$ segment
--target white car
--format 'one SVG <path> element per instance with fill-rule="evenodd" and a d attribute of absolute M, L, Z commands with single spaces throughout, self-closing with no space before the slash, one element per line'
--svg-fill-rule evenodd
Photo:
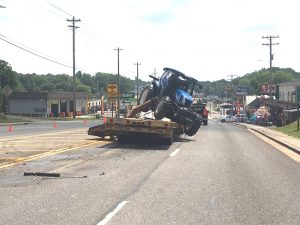
<path fill-rule="evenodd" d="M 220 122 L 235 122 L 236 121 L 236 117 L 235 116 L 227 115 L 225 116 L 224 116 L 220 118 Z"/>

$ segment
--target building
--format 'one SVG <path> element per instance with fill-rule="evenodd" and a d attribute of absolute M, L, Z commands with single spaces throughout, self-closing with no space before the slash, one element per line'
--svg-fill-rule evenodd
<path fill-rule="evenodd" d="M 285 82 L 277 85 L 276 90 L 275 97 L 276 95 L 276 100 L 270 99 L 265 99 L 262 101 L 265 106 L 267 106 L 273 118 L 273 120 L 280 120 L 280 115 L 285 114 L 286 120 L 286 124 L 290 123 L 296 120 L 297 118 L 297 108 L 299 107 L 300 97 L 300 80 L 295 80 L 293 81 Z M 297 96 L 298 93 L 298 98 Z"/>
<path fill-rule="evenodd" d="M 300 80 L 295 80 L 297 81 L 292 81 L 286 82 L 279 84 L 278 83 L 277 93 L 278 91 L 278 96 L 277 96 L 279 101 L 295 103 L 297 102 L 296 96 L 297 92 L 297 87 L 299 87 L 300 89 Z M 297 100 L 300 101 L 300 99 Z"/>
<path fill-rule="evenodd" d="M 73 107 L 74 103 L 73 96 L 73 92 L 51 92 L 47 93 L 25 92 L 14 92 L 7 98 L 8 106 L 8 114 L 20 115 L 41 116 L 73 116 Z M 76 115 L 86 114 L 86 109 L 88 93 L 82 92 L 75 92 L 75 99 Z"/>

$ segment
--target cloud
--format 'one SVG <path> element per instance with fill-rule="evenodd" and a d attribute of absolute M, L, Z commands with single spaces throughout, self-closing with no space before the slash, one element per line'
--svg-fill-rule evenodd
<path fill-rule="evenodd" d="M 120 72 L 134 79 L 135 69 L 134 63 L 141 62 L 140 75 L 143 79 L 148 79 L 148 75 L 154 71 L 161 72 L 163 67 L 173 67 L 187 74 L 194 75 L 201 80 L 225 79 L 229 73 L 241 76 L 269 64 L 256 61 L 259 59 L 268 60 L 268 48 L 261 45 L 263 41 L 261 35 L 280 35 L 279 46 L 274 47 L 274 66 L 290 67 L 300 70 L 297 57 L 300 50 L 300 33 L 297 28 L 300 17 L 298 13 L 298 3 L 294 0 L 281 1 L 277 0 L 267 0 L 263 1 L 255 0 L 212 0 L 208 1 L 198 0 L 154 0 L 150 1 L 130 0 L 88 0 L 50 0 L 2 0 L 0 4 L 8 7 L 0 10 L 0 20 L 1 34 L 9 38 L 32 48 L 57 61 L 67 64 L 72 65 L 72 31 L 67 26 L 71 24 L 65 20 L 73 15 L 82 21 L 75 24 L 80 27 L 76 31 L 76 65 L 92 75 L 97 72 L 117 73 L 117 55 L 114 49 L 118 47 L 125 49 L 120 54 Z M 0 58 L 12 64 L 14 70 L 19 72 L 52 73 L 72 73 L 72 69 L 64 68 L 30 55 L 0 41 Z"/>

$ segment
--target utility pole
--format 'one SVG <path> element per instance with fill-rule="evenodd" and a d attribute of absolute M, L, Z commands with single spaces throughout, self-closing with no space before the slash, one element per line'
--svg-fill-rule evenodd
<path fill-rule="evenodd" d="M 269 47 L 270 51 L 269 55 L 270 53 L 270 66 L 269 71 L 270 69 L 269 82 L 269 94 L 271 100 L 272 98 L 272 61 L 274 58 L 273 54 L 272 53 L 272 46 L 275 45 L 279 45 L 279 43 L 272 43 L 272 39 L 275 38 L 279 38 L 278 34 L 277 36 L 273 36 L 269 35 L 271 36 L 262 36 L 263 39 L 268 39 L 269 41 L 269 43 L 263 43 L 262 45 L 270 46 Z"/>
<path fill-rule="evenodd" d="M 77 22 L 78 22 L 82 21 L 79 19 L 75 19 L 74 15 L 72 19 L 67 19 L 67 22 L 71 22 L 73 24 L 71 25 L 67 26 L 72 28 L 73 40 L 73 118 L 77 117 L 76 116 L 76 101 L 75 90 L 76 92 L 75 87 L 75 32 L 76 28 L 80 28 L 77 26 L 75 26 L 76 21 Z"/>
<path fill-rule="evenodd" d="M 119 47 L 116 49 L 113 50 L 117 50 L 118 54 L 117 53 L 118 57 L 118 111 L 117 115 L 119 119 L 120 117 L 120 80 L 119 65 L 119 52 L 124 49 L 120 49 Z"/>
<path fill-rule="evenodd" d="M 233 103 L 234 105 L 233 96 L 233 83 L 232 82 L 234 77 L 236 77 L 236 75 L 226 75 L 230 77 L 231 87 L 231 99 L 232 103 L 231 110 L 231 118 L 233 118 Z"/>
<path fill-rule="evenodd" d="M 139 86 L 138 81 L 139 77 L 138 79 L 139 75 L 139 70 L 138 69 L 140 64 L 141 66 L 141 63 L 136 62 L 138 63 L 133 64 L 137 66 L 137 85 L 136 83 L 137 92 L 136 90 L 137 96 L 137 105 L 139 105 L 139 95 L 138 90 Z"/>

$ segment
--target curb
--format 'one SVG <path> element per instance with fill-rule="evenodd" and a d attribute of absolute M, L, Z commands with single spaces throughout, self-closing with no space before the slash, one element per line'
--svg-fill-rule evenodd
<path fill-rule="evenodd" d="M 298 154 L 300 155 L 300 151 L 297 149 L 289 145 L 278 140 L 273 137 L 266 134 L 253 128 L 249 128 L 252 130 L 266 137 L 279 144 Z"/>
<path fill-rule="evenodd" d="M 251 127 L 248 127 L 244 125 L 235 123 L 236 126 L 244 127 L 245 128 L 250 129 L 264 136 L 281 145 L 287 148 L 295 153 L 296 153 L 300 155 L 300 150 L 296 149 L 298 148 L 293 147 L 290 145 L 278 140 L 275 138 L 263 132 Z"/>

